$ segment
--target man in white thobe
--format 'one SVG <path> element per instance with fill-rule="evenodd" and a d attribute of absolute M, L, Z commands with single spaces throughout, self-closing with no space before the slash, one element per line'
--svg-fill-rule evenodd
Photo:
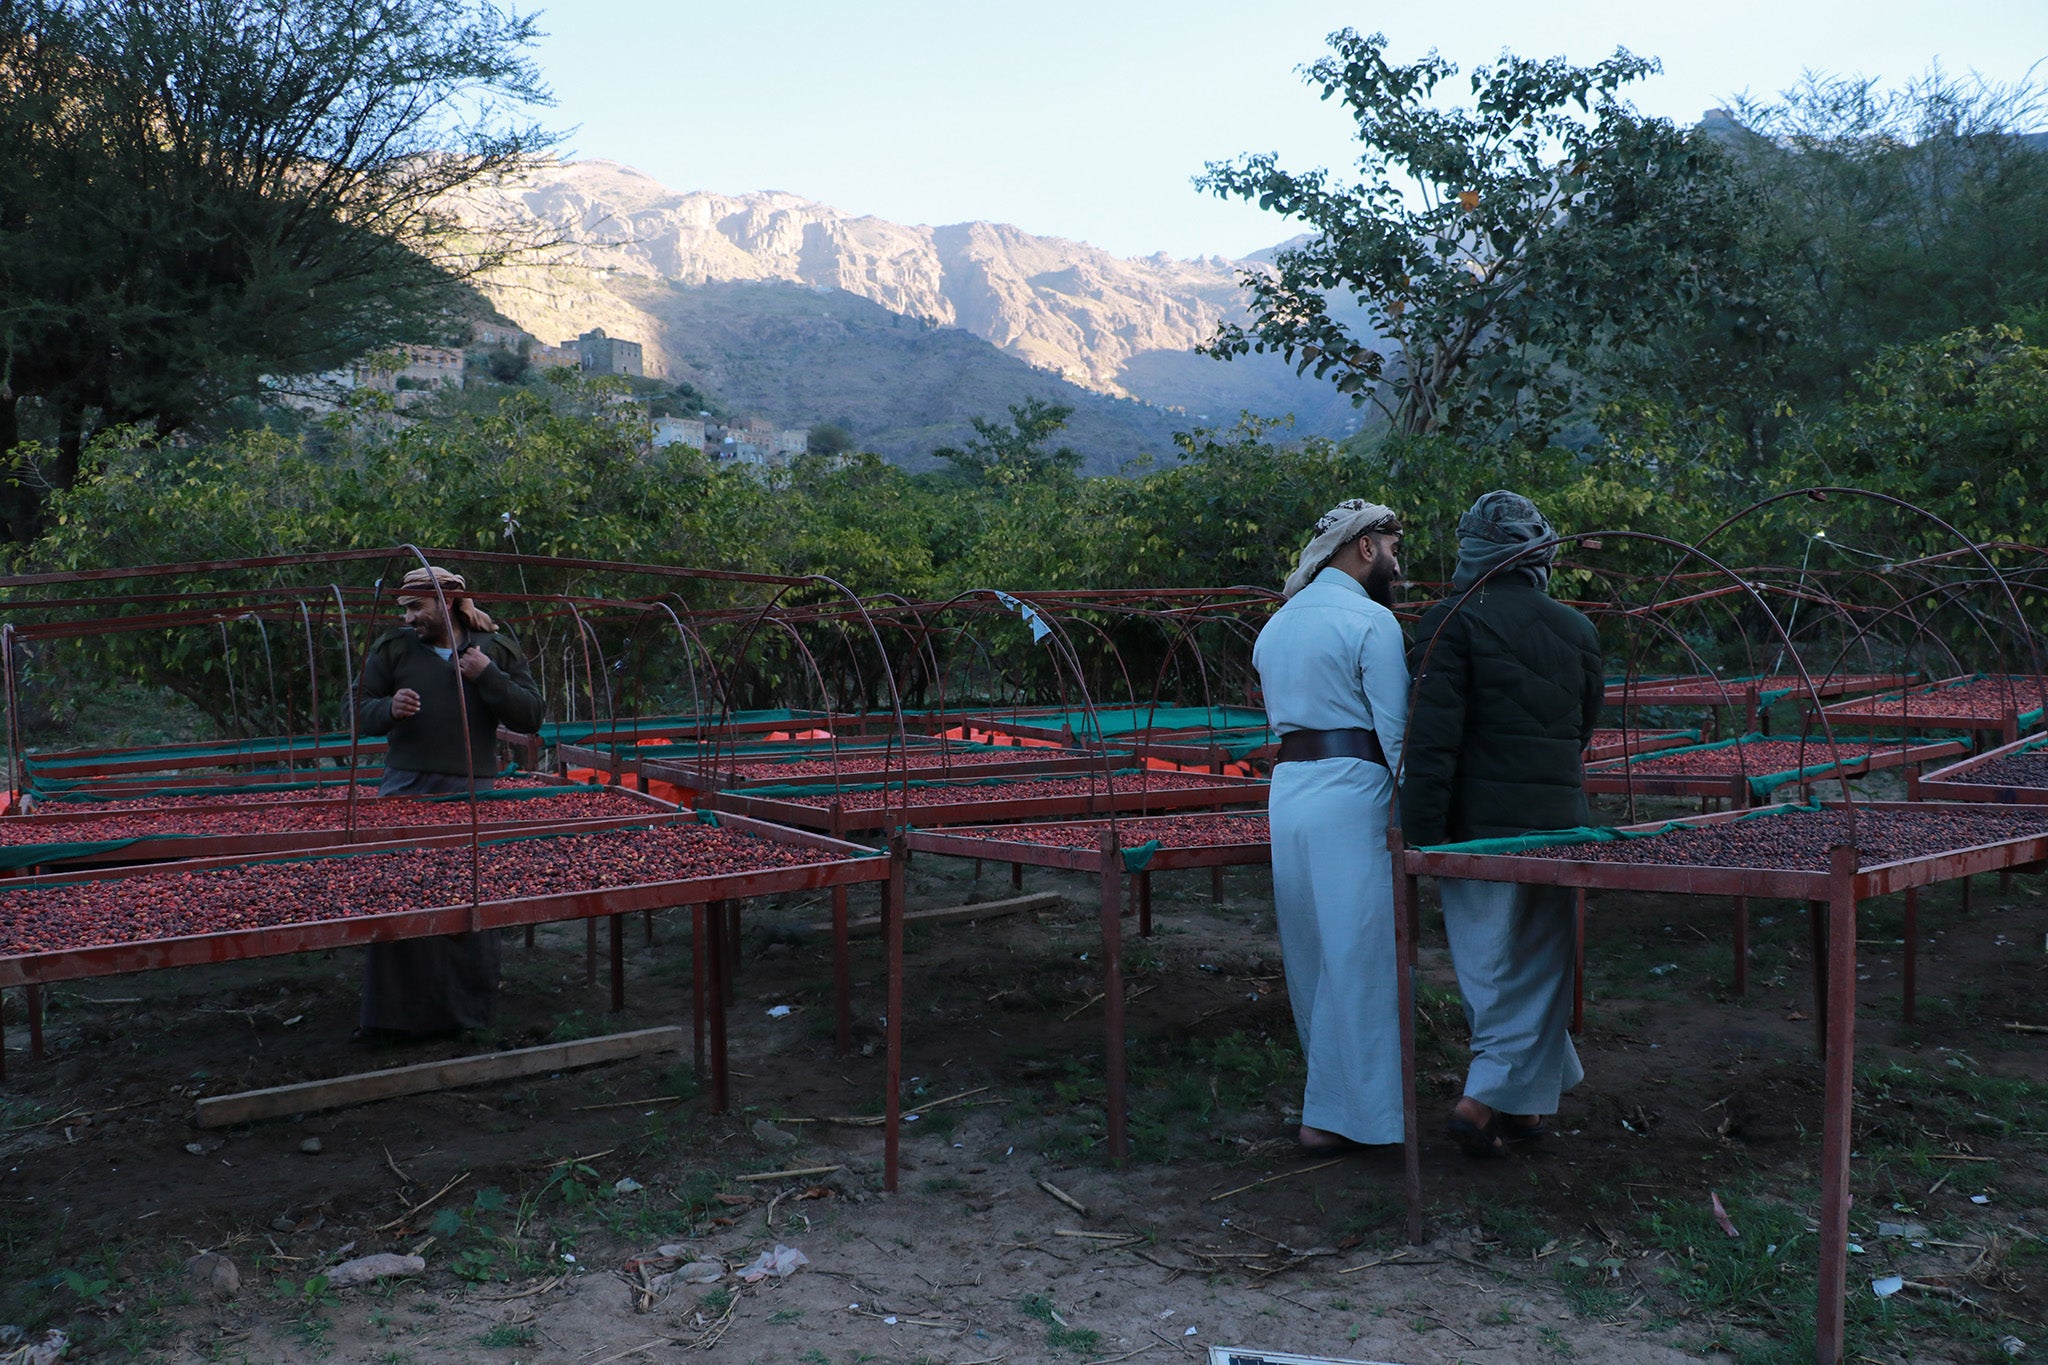
<path fill-rule="evenodd" d="M 1389 508 L 1353 498 L 1326 513 L 1283 591 L 1286 600 L 1260 633 L 1254 651 L 1270 725 L 1282 738 L 1270 794 L 1272 865 L 1278 926 L 1290 1002 L 1308 1069 L 1299 1142 L 1313 1152 L 1401 1142 L 1404 1125 L 1398 1035 L 1392 869 L 1386 835 L 1406 717 L 1409 680 L 1400 627 L 1389 608 L 1398 567 L 1399 522 Z"/>

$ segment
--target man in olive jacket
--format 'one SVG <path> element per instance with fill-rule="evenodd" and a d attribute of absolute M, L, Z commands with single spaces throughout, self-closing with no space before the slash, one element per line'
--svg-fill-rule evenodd
<path fill-rule="evenodd" d="M 359 687 L 358 726 L 364 734 L 389 736 L 379 797 L 450 794 L 490 788 L 496 771 L 496 736 L 500 723 L 515 731 L 534 732 L 543 718 L 543 702 L 520 649 L 466 594 L 464 579 L 444 569 L 422 567 L 405 576 L 397 600 L 407 624 L 380 637 L 371 648 Z M 493 1016 L 500 972 L 497 934 L 486 931 L 370 945 L 367 956 L 358 1035 L 359 1039 L 440 1037 L 489 1025 Z"/>
<path fill-rule="evenodd" d="M 1528 498 L 1498 490 L 1481 497 L 1458 523 L 1459 553 L 1452 598 L 1423 614 L 1409 655 L 1415 682 L 1401 789 L 1401 823 L 1405 843 L 1421 847 L 1588 824 L 1581 754 L 1597 722 L 1605 686 L 1598 635 L 1583 614 L 1548 597 L 1549 567 L 1557 546 L 1553 530 Z M 1471 1155 L 1503 1155 L 1510 1143 L 1541 1137 L 1561 1094 L 1584 1078 L 1569 1033 L 1574 899 L 1567 888 L 1526 886 L 1439 878 L 1447 933 L 1471 1030 L 1472 1061 L 1463 1095 L 1449 1119 L 1451 1136 Z"/>

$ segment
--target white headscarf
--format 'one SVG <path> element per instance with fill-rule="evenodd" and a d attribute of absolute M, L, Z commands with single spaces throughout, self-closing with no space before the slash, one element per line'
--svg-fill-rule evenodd
<path fill-rule="evenodd" d="M 1368 531 L 1397 520 L 1394 512 L 1386 506 L 1353 498 L 1340 503 L 1317 520 L 1314 537 L 1300 555 L 1297 566 L 1284 583 L 1282 593 L 1284 599 L 1290 599 L 1315 578 L 1343 546 Z"/>

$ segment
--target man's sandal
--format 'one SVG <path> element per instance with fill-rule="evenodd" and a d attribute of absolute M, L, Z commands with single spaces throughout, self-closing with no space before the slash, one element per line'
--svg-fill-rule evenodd
<path fill-rule="evenodd" d="M 1537 1143 L 1544 1140 L 1550 1136 L 1549 1126 L 1541 1116 L 1518 1116 L 1502 1120 L 1496 1119 L 1501 1134 L 1509 1144 Z"/>
<path fill-rule="evenodd" d="M 1497 1114 L 1483 1123 L 1477 1123 L 1454 1110 L 1447 1119 L 1446 1128 L 1453 1141 L 1466 1156 L 1477 1158 L 1494 1158 L 1507 1156 L 1508 1144 L 1501 1131 L 1502 1125 Z"/>

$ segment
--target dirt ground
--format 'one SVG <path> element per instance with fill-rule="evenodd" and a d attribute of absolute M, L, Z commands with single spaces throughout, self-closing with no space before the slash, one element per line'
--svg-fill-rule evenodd
<path fill-rule="evenodd" d="M 909 948 L 907 1103 L 939 1103 L 906 1127 L 901 1191 L 880 1193 L 880 1129 L 836 1120 L 880 1111 L 880 970 L 874 940 L 856 943 L 859 1049 L 833 1049 L 829 946 L 818 897 L 751 904 L 733 1015 L 734 1110 L 709 1114 L 685 1053 L 210 1132 L 193 1126 L 194 1098 L 500 1047 L 689 1021 L 688 919 L 674 912 L 629 933 L 629 1008 L 609 1015 L 603 983 L 586 985 L 582 927 L 548 927 L 532 952 L 508 939 L 503 1021 L 493 1038 L 375 1050 L 350 1044 L 359 960 L 348 952 L 86 982 L 51 993 L 48 1061 L 29 1061 L 18 1000 L 8 1000 L 0 1136 L 0 1323 L 70 1334 L 73 1359 L 610 1362 L 712 1356 L 746 1363 L 1206 1361 L 1209 1346 L 1241 1346 L 1374 1362 L 1810 1360 L 1819 1099 L 1803 906 L 1754 903 L 1754 989 L 1733 997 L 1726 902 L 1612 894 L 1592 904 L 1583 1084 L 1542 1148 L 1498 1162 L 1461 1159 L 1438 1128 L 1462 1076 L 1463 1028 L 1439 929 L 1426 932 L 1422 1031 L 1427 1244 L 1403 1243 L 1398 1152 L 1319 1162 L 1294 1149 L 1301 1069 L 1279 972 L 1266 870 L 1232 869 L 1217 903 L 1206 872 L 1160 876 L 1153 939 L 1129 939 L 1134 1160 L 1120 1169 L 1103 1158 L 1092 885 L 1033 870 L 1027 888 L 1066 893 L 1061 909 L 915 931 Z M 1865 919 L 1851 1353 L 1870 1361 L 2047 1359 L 2048 1063 L 2041 1036 L 2008 1027 L 2048 1021 L 2048 899 L 2037 876 L 2003 887 L 1981 878 L 1967 915 L 1950 887 L 1923 900 L 1920 1022 L 1899 1022 L 1899 907 L 1873 905 Z M 923 856 L 910 872 L 912 908 L 1010 896 L 1002 870 Z M 743 1266 L 781 1243 L 809 1259 L 785 1280 L 635 1287 L 685 1260 Z M 347 1256 L 418 1251 L 426 1273 L 363 1289 L 331 1290 L 320 1274 Z M 214 1262 L 187 1263 L 210 1250 L 231 1261 L 237 1290 L 217 1293 Z M 826 1174 L 747 1182 L 745 1174 L 829 1166 Z M 1908 1287 L 1880 1301 L 1870 1283 L 1896 1273 Z M 1719 1198 L 1738 1235 L 1718 1229 L 1710 1199 Z"/>

